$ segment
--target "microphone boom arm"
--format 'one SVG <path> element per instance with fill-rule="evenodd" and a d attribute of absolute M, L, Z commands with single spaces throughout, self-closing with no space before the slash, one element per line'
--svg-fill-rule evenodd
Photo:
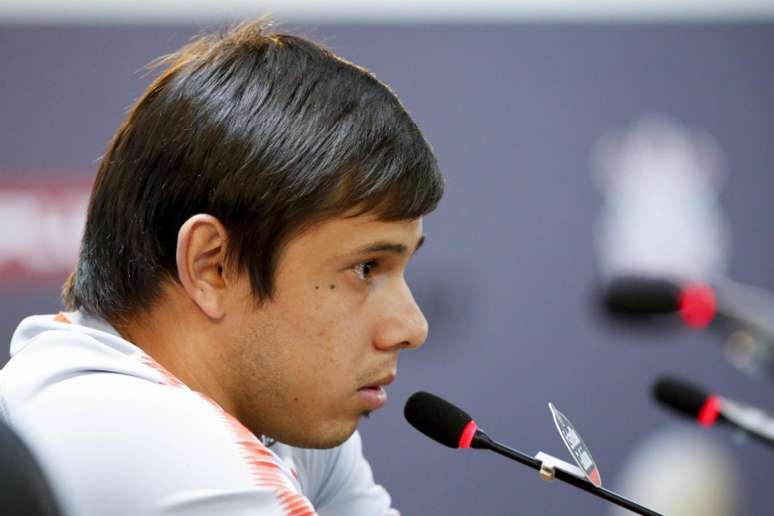
<path fill-rule="evenodd" d="M 558 479 L 633 512 L 645 516 L 664 516 L 658 513 L 640 505 L 633 501 L 605 488 L 595 486 L 587 480 L 559 468 L 554 468 L 554 477 Z M 478 430 L 471 443 L 471 448 L 489 450 L 516 461 L 540 472 L 544 463 L 537 459 L 489 438 L 485 433 Z"/>

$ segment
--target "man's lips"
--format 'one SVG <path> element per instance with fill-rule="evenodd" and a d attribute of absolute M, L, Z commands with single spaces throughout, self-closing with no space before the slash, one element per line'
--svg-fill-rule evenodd
<path fill-rule="evenodd" d="M 383 406 L 387 399 L 387 395 L 383 387 L 391 384 L 395 379 L 396 375 L 394 372 L 386 375 L 377 380 L 358 389 L 358 393 L 359 397 L 364 404 L 367 405 L 369 410 L 375 410 Z"/>
<path fill-rule="evenodd" d="M 391 384 L 395 380 L 396 376 L 396 372 L 392 372 L 383 376 L 379 379 L 371 383 L 364 385 L 357 390 L 371 389 L 375 389 L 387 386 Z"/>

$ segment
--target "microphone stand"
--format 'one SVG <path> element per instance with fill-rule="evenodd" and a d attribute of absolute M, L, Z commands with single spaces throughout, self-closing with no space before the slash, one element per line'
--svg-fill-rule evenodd
<path fill-rule="evenodd" d="M 640 505 L 635 502 L 616 493 L 601 487 L 597 487 L 587 480 L 567 472 L 559 468 L 554 468 L 553 473 L 554 477 L 633 512 L 645 516 L 664 516 L 658 513 Z M 543 463 L 539 460 L 491 439 L 483 432 L 478 429 L 471 443 L 472 448 L 489 450 L 521 463 L 541 472 Z"/>

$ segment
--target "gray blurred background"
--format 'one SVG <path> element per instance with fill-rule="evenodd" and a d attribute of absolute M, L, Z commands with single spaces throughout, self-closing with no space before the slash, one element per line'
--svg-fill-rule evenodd
<path fill-rule="evenodd" d="M 540 450 L 567 458 L 546 406 L 552 400 L 573 422 L 594 454 L 605 485 L 648 504 L 624 481 L 638 449 L 660 432 L 688 432 L 724 458 L 736 515 L 771 515 L 774 453 L 756 442 L 742 442 L 728 431 L 695 429 L 654 405 L 648 394 L 654 378 L 665 371 L 680 374 L 727 395 L 774 410 L 772 380 L 742 374 L 725 359 L 717 335 L 685 329 L 643 331 L 606 323 L 595 304 L 595 292 L 605 272 L 598 234 L 611 194 L 595 165 L 604 138 L 634 132 L 654 117 L 676 134 L 700 133 L 711 140 L 722 171 L 714 203 L 725 225 L 719 268 L 730 277 L 774 291 L 774 201 L 774 8 L 764 3 L 707 3 L 697 9 L 619 11 L 615 4 L 561 9 L 560 2 L 534 6 L 484 1 L 479 12 L 434 1 L 413 15 L 398 9 L 362 13 L 366 8 L 302 8 L 267 7 L 286 30 L 311 36 L 346 58 L 371 70 L 397 92 L 435 149 L 447 179 L 447 193 L 439 209 L 425 221 L 428 240 L 410 268 L 410 282 L 430 321 L 430 338 L 422 350 L 404 355 L 388 404 L 360 427 L 377 480 L 386 485 L 403 515 L 612 514 L 605 503 L 567 485 L 541 482 L 536 472 L 488 453 L 445 449 L 417 433 L 403 421 L 402 404 L 413 390 L 431 390 L 466 408 L 492 437 L 533 455 Z M 141 68 L 155 57 L 174 50 L 200 30 L 221 27 L 220 17 L 247 18 L 265 11 L 195 6 L 112 14 L 103 4 L 83 2 L 55 13 L 47 2 L 11 2 L 0 10 L 0 331 L 6 343 L 21 317 L 59 311 L 58 291 L 74 258 L 85 198 L 100 156 L 127 109 L 152 79 Z M 678 467 L 699 483 L 713 466 L 681 455 L 679 447 L 656 462 L 655 479 Z M 0 365 L 7 359 L 7 347 L 2 346 Z"/>

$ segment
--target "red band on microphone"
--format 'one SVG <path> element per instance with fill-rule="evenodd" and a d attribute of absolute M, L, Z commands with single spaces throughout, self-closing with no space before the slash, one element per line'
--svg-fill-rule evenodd
<path fill-rule="evenodd" d="M 716 395 L 711 395 L 706 400 L 699 412 L 697 419 L 702 426 L 709 427 L 715 423 L 720 413 L 720 400 Z"/>
<path fill-rule="evenodd" d="M 473 439 L 478 428 L 475 421 L 471 420 L 464 428 L 459 440 L 459 448 L 470 448 Z"/>
<path fill-rule="evenodd" d="M 714 292 L 708 285 L 701 283 L 694 283 L 685 286 L 681 291 L 679 303 L 679 313 L 684 323 L 690 327 L 697 328 L 703 328 L 710 324 L 715 317 L 717 309 L 717 303 Z"/>

